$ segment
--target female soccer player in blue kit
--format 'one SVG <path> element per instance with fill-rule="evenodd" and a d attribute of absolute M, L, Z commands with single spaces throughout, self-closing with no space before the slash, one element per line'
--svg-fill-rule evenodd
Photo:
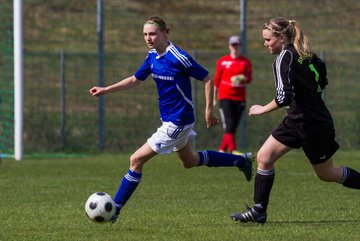
<path fill-rule="evenodd" d="M 284 119 L 268 138 L 257 153 L 257 161 L 258 165 L 254 185 L 254 206 L 245 212 L 232 214 L 231 218 L 236 221 L 245 222 L 265 223 L 267 219 L 267 208 L 271 191 L 275 176 L 275 162 L 285 154 L 294 148 L 302 148 L 320 180 L 328 182 L 337 182 L 348 188 L 360 189 L 360 173 L 350 167 L 340 166 L 334 166 L 332 157 L 340 147 L 335 140 L 335 131 L 332 117 L 323 100 L 321 94 L 327 83 L 327 73 L 325 64 L 311 51 L 308 39 L 296 21 L 278 17 L 270 20 L 264 24 L 262 32 L 264 40 L 264 46 L 268 48 L 271 54 L 277 54 L 273 67 L 276 90 L 276 97 L 266 105 L 252 105 L 248 115 L 262 115 L 276 110 L 287 105 L 287 115 Z"/>
<path fill-rule="evenodd" d="M 141 180 L 142 174 L 142 168 L 146 161 L 158 154 L 167 154 L 175 151 L 185 168 L 190 168 L 198 166 L 218 167 L 233 166 L 237 167 L 244 172 L 246 179 L 250 181 L 252 174 L 252 165 L 253 157 L 252 153 L 247 153 L 240 155 L 235 155 L 206 150 L 199 152 L 193 152 L 192 148 L 191 141 L 196 135 L 193 129 L 195 120 L 194 115 L 194 108 L 192 100 L 190 76 L 203 82 L 205 86 L 205 96 L 206 100 L 205 115 L 206 124 L 208 128 L 219 124 L 219 119 L 213 115 L 213 81 L 206 70 L 197 63 L 185 52 L 171 43 L 168 39 L 169 29 L 161 18 L 157 17 L 151 17 L 145 23 L 143 29 L 144 40 L 150 49 L 144 62 L 134 75 L 107 87 L 94 87 L 90 89 L 90 94 L 96 97 L 105 94 L 116 91 L 123 90 L 138 86 L 151 74 L 156 83 L 159 97 L 159 107 L 162 124 L 152 136 L 148 139 L 146 143 L 133 153 L 130 158 L 130 167 L 127 174 L 125 175 L 115 196 L 114 200 L 117 205 L 117 211 L 111 221 L 115 222 L 119 215 L 120 211 L 135 190 Z"/>

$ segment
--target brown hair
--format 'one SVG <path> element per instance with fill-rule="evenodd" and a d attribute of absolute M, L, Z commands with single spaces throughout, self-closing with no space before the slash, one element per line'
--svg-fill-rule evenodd
<path fill-rule="evenodd" d="M 154 17 L 150 17 L 145 23 L 146 24 L 151 24 L 156 26 L 163 32 L 169 33 L 170 29 L 170 28 L 167 27 L 165 21 L 161 18 L 157 16 L 152 16 Z"/>
<path fill-rule="evenodd" d="M 280 17 L 276 17 L 276 18 L 271 19 L 263 25 L 263 29 L 267 29 L 271 31 L 275 36 L 278 36 L 282 34 L 286 36 L 289 40 L 291 42 L 294 44 L 295 48 L 299 54 L 302 59 L 308 58 L 308 57 L 312 58 L 312 53 L 310 43 L 305 33 L 301 30 L 300 26 L 297 21 L 293 20 L 288 20 L 284 18 Z"/>

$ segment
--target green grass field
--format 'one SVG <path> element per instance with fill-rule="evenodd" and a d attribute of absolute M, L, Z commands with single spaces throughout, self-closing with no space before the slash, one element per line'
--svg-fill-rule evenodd
<path fill-rule="evenodd" d="M 175 155 L 159 156 L 148 162 L 145 168 L 142 182 L 122 212 L 119 221 L 113 225 L 109 224 L 96 224 L 87 219 L 84 209 L 84 204 L 88 196 L 95 191 L 106 191 L 112 196 L 128 167 L 127 155 L 98 155 L 80 158 L 47 159 L 35 158 L 20 162 L 4 159 L 0 167 L 0 240 L 4 241 L 81 240 L 87 241 L 94 240 L 202 240 L 262 240 L 266 241 L 323 240 L 360 240 L 360 222 L 359 191 L 346 189 L 339 185 L 319 182 L 303 153 L 295 151 L 284 158 L 277 165 L 277 175 L 268 212 L 268 223 L 261 225 L 236 223 L 229 218 L 230 213 L 244 209 L 245 202 L 251 204 L 252 196 L 253 182 L 246 182 L 244 176 L 234 168 L 211 168 L 203 167 L 186 170 L 182 168 Z M 360 169 L 360 152 L 343 151 L 336 155 L 337 163 Z"/>

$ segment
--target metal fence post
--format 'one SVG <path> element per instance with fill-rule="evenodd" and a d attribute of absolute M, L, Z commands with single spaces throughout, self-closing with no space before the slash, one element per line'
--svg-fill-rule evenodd
<path fill-rule="evenodd" d="M 105 85 L 104 74 L 104 51 L 103 22 L 103 0 L 98 0 L 97 3 L 97 22 L 98 44 L 98 83 L 101 88 Z M 99 119 L 99 143 L 98 143 L 100 151 L 104 150 L 105 144 L 105 109 L 104 104 L 105 106 L 105 101 L 104 96 L 100 96 L 99 99 L 98 113 Z"/>
<path fill-rule="evenodd" d="M 60 126 L 61 144 L 61 150 L 64 150 L 66 141 L 65 130 L 66 117 L 65 106 L 65 60 L 65 54 L 63 48 L 60 53 L 60 80 L 61 92 L 60 99 L 61 97 L 60 104 L 60 109 L 61 107 L 60 114 Z"/>
<path fill-rule="evenodd" d="M 246 33 L 246 18 L 247 4 L 247 0 L 240 0 L 240 35 L 242 42 L 242 47 L 241 49 L 242 55 L 246 56 L 247 54 L 247 50 Z"/>
<path fill-rule="evenodd" d="M 241 37 L 242 45 L 241 51 L 243 56 L 247 56 L 247 50 L 246 29 L 246 12 L 247 0 L 240 0 L 240 33 Z M 248 145 L 247 142 L 247 131 L 246 133 L 247 125 L 247 110 L 245 105 L 245 108 L 242 114 L 240 121 L 240 135 L 241 143 L 240 145 L 241 151 L 246 151 Z M 247 86 L 245 84 L 245 92 Z"/>

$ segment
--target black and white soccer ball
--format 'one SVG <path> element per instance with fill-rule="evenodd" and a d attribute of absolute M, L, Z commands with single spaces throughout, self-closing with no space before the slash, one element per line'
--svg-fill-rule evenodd
<path fill-rule="evenodd" d="M 98 223 L 103 223 L 111 221 L 111 217 L 115 214 L 116 209 L 116 205 L 111 196 L 108 194 L 104 192 L 96 192 L 91 195 L 86 202 L 85 207 L 85 209 L 86 213 L 90 220 L 91 220 Z"/>

